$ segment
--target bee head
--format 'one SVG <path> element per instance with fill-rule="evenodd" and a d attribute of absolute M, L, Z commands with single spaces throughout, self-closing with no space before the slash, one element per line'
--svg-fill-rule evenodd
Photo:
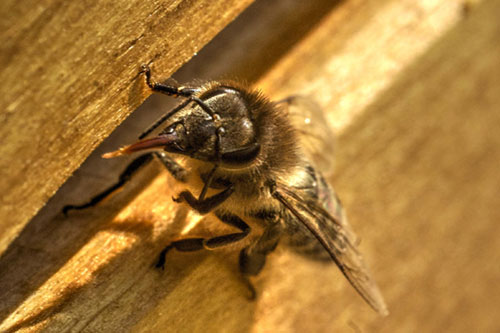
<path fill-rule="evenodd" d="M 196 159 L 213 163 L 225 168 L 235 169 L 247 167 L 259 154 L 260 146 L 256 139 L 256 132 L 245 100 L 239 91 L 234 88 L 223 86 L 217 86 L 202 93 L 198 96 L 193 96 L 189 98 L 187 105 L 181 104 L 181 108 L 174 109 L 165 121 L 167 125 L 157 136 L 149 139 L 142 140 L 132 145 L 122 148 L 118 151 L 104 155 L 104 157 L 113 157 L 117 155 L 154 148 L 159 148 L 168 152 L 186 155 Z"/>

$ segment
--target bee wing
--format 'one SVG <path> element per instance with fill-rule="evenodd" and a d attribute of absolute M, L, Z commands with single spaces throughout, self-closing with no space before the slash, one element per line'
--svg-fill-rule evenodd
<path fill-rule="evenodd" d="M 308 97 L 295 95 L 278 102 L 276 104 L 286 108 L 292 125 L 297 131 L 301 147 L 304 149 L 304 153 L 307 157 L 318 169 L 325 177 L 329 177 L 333 171 L 334 159 L 334 143 L 335 141 L 333 132 L 325 118 L 322 109 L 315 101 Z"/>
<path fill-rule="evenodd" d="M 288 186 L 278 184 L 273 192 L 273 196 L 283 204 L 315 237 L 322 245 L 351 284 L 372 308 L 382 315 L 387 315 L 388 311 L 382 295 L 378 287 L 372 277 L 361 255 L 356 247 L 356 237 L 345 219 L 338 214 L 335 218 L 321 205 L 316 201 L 307 200 Z"/>

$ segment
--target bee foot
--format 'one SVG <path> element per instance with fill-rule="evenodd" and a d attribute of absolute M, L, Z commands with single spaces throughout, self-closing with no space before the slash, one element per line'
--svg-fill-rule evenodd
<path fill-rule="evenodd" d="M 166 255 L 169 250 L 173 248 L 173 246 L 171 245 L 169 245 L 162 250 L 159 255 L 157 261 L 155 265 L 155 268 L 160 269 L 163 271 L 165 270 Z"/>
<path fill-rule="evenodd" d="M 165 260 L 164 256 L 159 255 L 161 256 L 159 257 L 154 266 L 157 269 L 161 269 L 163 272 L 165 269 Z"/>
<path fill-rule="evenodd" d="M 159 261 L 155 264 L 155 268 L 157 269 L 161 269 L 159 270 L 163 271 L 165 270 L 165 266 L 164 263 L 160 263 Z"/>
<path fill-rule="evenodd" d="M 250 301 L 255 301 L 257 297 L 257 293 L 255 288 L 251 282 L 247 277 L 243 277 L 243 279 L 247 288 L 248 291 L 247 298 Z"/>
<path fill-rule="evenodd" d="M 149 64 L 142 64 L 140 67 L 140 72 L 139 72 L 140 74 L 145 73 L 149 73 L 151 70 Z"/>

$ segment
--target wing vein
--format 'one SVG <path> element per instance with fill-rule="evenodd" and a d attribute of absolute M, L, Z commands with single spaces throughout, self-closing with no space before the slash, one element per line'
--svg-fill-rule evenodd
<path fill-rule="evenodd" d="M 276 199 L 298 219 L 321 244 L 344 275 L 359 294 L 373 309 L 383 315 L 387 315 L 388 311 L 382 296 L 377 286 L 371 277 L 367 268 L 360 254 L 355 247 L 346 236 L 346 227 L 337 219 L 330 214 L 316 203 L 305 200 L 285 186 L 279 185 L 272 192 L 273 197 Z M 325 219 L 334 223 L 335 235 L 325 235 L 319 223 Z"/>

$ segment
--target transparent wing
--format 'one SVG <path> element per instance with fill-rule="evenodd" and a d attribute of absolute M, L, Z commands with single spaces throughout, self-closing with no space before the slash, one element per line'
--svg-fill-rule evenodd
<path fill-rule="evenodd" d="M 333 132 L 328 123 L 320 106 L 313 99 L 303 96 L 290 96 L 276 104 L 287 108 L 287 109 L 292 126 L 298 131 L 300 143 L 304 150 L 306 156 L 318 169 L 325 177 L 329 177 L 333 173 L 334 159 L 334 143 L 335 141 Z"/>
<path fill-rule="evenodd" d="M 379 289 L 371 275 L 361 255 L 356 247 L 356 237 L 341 210 L 340 202 L 336 201 L 335 206 L 334 215 L 330 214 L 331 206 L 325 209 L 324 202 L 316 200 L 307 199 L 298 191 L 285 185 L 278 184 L 275 189 L 273 195 L 279 201 L 310 231 L 326 250 L 350 283 L 372 308 L 382 315 L 387 315 L 388 311 L 386 305 Z"/>

